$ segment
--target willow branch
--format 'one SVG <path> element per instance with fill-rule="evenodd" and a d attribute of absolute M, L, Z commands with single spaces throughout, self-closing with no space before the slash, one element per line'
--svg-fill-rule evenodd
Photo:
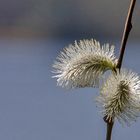
<path fill-rule="evenodd" d="M 123 58 L 126 46 L 127 41 L 129 36 L 129 34 L 132 28 L 132 24 L 131 20 L 132 22 L 132 17 L 136 1 L 137 0 L 131 0 L 131 1 L 128 13 L 125 24 L 125 26 L 122 39 L 120 53 L 118 61 L 117 67 L 120 71 L 122 64 Z M 106 120 L 106 116 L 105 115 L 104 119 L 107 124 L 107 129 L 106 140 L 111 140 L 112 130 L 114 124 L 113 120 L 109 121 L 110 120 Z"/>
<path fill-rule="evenodd" d="M 112 129 L 114 124 L 113 122 L 109 122 L 111 123 L 107 123 L 107 133 L 106 140 L 111 140 Z"/>
<path fill-rule="evenodd" d="M 128 38 L 130 32 L 132 28 L 132 24 L 131 20 L 132 22 L 132 17 L 135 5 L 136 1 L 137 0 L 131 0 L 131 2 L 127 17 L 124 30 L 122 39 L 121 46 L 120 54 L 118 62 L 117 67 L 118 68 L 120 69 L 122 64 L 124 54 L 126 46 L 126 45 Z"/>

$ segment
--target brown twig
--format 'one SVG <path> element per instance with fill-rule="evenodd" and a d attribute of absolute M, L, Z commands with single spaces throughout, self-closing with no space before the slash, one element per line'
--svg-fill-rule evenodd
<path fill-rule="evenodd" d="M 121 69 L 123 58 L 126 46 L 126 45 L 128 38 L 130 32 L 132 28 L 132 21 L 131 23 L 132 19 L 132 16 L 134 9 L 136 1 L 137 0 L 131 0 L 131 2 L 127 17 L 124 30 L 121 44 L 121 48 L 119 57 L 117 67 L 119 70 Z M 104 119 L 107 124 L 107 129 L 106 140 L 111 140 L 112 131 L 113 125 L 114 124 L 113 120 L 109 121 L 110 120 L 106 120 L 106 116 L 105 115 Z"/>
<path fill-rule="evenodd" d="M 106 140 L 111 140 L 112 129 L 114 124 L 114 122 L 109 122 L 111 123 L 107 123 L 107 131 Z"/>
<path fill-rule="evenodd" d="M 112 130 L 114 124 L 113 120 L 107 120 L 107 115 L 106 117 L 105 115 L 104 120 L 107 124 L 107 131 L 106 136 L 106 140 L 111 140 Z"/>
<path fill-rule="evenodd" d="M 134 5 L 135 7 L 136 0 L 131 0 L 131 2 L 127 17 L 126 21 L 123 35 L 122 39 L 121 46 L 120 54 L 118 62 L 117 67 L 118 68 L 120 69 L 121 67 L 124 54 L 126 46 L 126 45 L 128 38 L 130 32 L 132 28 L 132 22 L 131 24 L 132 19 L 132 15 L 134 10 Z"/>

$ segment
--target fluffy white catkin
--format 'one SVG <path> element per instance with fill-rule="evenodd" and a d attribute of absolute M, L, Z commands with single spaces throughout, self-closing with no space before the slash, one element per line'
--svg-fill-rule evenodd
<path fill-rule="evenodd" d="M 116 61 L 117 61 L 114 55 L 114 46 L 109 46 L 109 44 L 106 44 L 102 46 L 101 47 L 100 43 L 95 40 L 91 39 L 92 40 L 81 40 L 78 44 L 75 40 L 75 44 L 65 48 L 64 49 L 57 58 L 53 66 L 54 70 L 53 72 L 57 75 L 53 76 L 53 77 L 57 78 L 57 84 L 60 86 L 68 88 L 87 87 L 94 87 L 98 86 L 99 82 L 99 80 L 104 72 L 109 69 L 113 70 L 114 69 L 116 65 Z"/>
<path fill-rule="evenodd" d="M 139 76 L 135 73 L 134 72 L 123 69 L 119 72 L 118 70 L 116 74 L 112 74 L 107 80 L 104 84 L 101 90 L 101 93 L 97 100 L 101 105 L 103 110 L 103 115 L 107 117 L 109 120 L 117 118 L 121 123 L 125 122 L 129 125 L 131 121 L 135 121 L 136 119 L 139 115 L 140 109 L 140 80 Z"/>

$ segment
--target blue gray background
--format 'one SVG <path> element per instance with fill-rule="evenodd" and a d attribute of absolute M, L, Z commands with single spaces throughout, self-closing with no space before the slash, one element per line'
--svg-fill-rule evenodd
<path fill-rule="evenodd" d="M 89 88 L 68 90 L 56 86 L 56 79 L 52 79 L 52 65 L 55 59 L 61 50 L 70 43 L 74 43 L 74 40 L 95 38 L 101 42 L 101 44 L 106 43 L 114 44 L 116 47 L 115 52 L 118 57 L 121 37 L 130 0 L 119 1 L 103 0 L 96 0 L 92 1 L 76 0 L 58 0 L 60 1 L 52 0 L 12 0 L 1 0 L 0 3 L 0 83 L 0 139 L 5 140 L 104 140 L 106 132 L 106 125 L 103 121 L 100 109 L 96 107 L 95 99 L 99 93 L 98 89 Z M 140 4 L 138 0 L 133 19 L 134 28 L 131 33 L 127 46 L 123 63 L 123 66 L 133 70 L 138 73 L 140 72 L 140 47 L 139 37 L 140 33 L 139 22 L 140 22 L 139 15 Z M 121 125 L 116 121 L 113 131 L 113 140 L 140 140 L 140 118 L 138 121 L 129 127 Z"/>
<path fill-rule="evenodd" d="M 63 41 L 31 40 L 18 39 L 10 40 L 4 39 L 0 41 L 0 67 L 1 65 L 0 72 L 0 139 L 7 140 L 77 140 L 104 140 L 105 138 L 106 126 L 102 119 L 102 115 L 100 114 L 100 110 L 96 106 L 95 99 L 99 92 L 97 89 L 90 88 L 70 90 L 63 89 L 56 86 L 56 79 L 52 79 L 51 77 L 53 74 L 51 73 L 52 67 L 53 62 L 58 54 L 62 47 L 69 43 L 69 41 Z M 129 127 L 120 125 L 117 121 L 113 131 L 113 140 L 123 139 L 124 140 L 138 140 L 140 136 L 139 130 L 140 128 L 140 118 L 136 123 L 134 123 Z M 140 69 L 139 62 L 139 51 L 140 53 L 139 43 L 133 42 L 135 43 L 128 43 L 124 61 L 124 66 L 134 70 L 139 73 Z M 116 47 L 116 54 L 118 54 L 118 47 Z M 114 42 L 117 46 L 119 45 Z"/>

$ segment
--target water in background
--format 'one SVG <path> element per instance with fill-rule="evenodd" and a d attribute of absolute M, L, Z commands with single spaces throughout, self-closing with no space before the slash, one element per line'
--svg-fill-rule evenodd
<path fill-rule="evenodd" d="M 60 40 L 56 41 L 36 40 L 24 40 L 20 39 L 14 40 L 2 39 L 0 42 L 0 139 L 5 140 L 101 140 L 105 139 L 105 135 L 106 127 L 98 108 L 96 107 L 95 98 L 99 92 L 95 89 L 89 88 L 84 89 L 68 90 L 56 86 L 56 79 L 52 79 L 51 77 L 53 74 L 51 73 L 52 67 L 53 62 L 59 53 L 61 49 L 69 43 L 69 41 L 64 41 Z M 113 135 L 113 140 L 123 139 L 124 140 L 138 140 L 140 136 L 139 130 L 140 128 L 140 119 L 130 127 L 122 127 L 117 121 L 114 128 Z M 140 62 L 139 64 L 140 56 L 139 54 L 140 50 L 139 43 L 129 43 L 127 47 L 125 56 L 124 61 L 124 66 L 128 67 L 139 73 L 140 71 Z M 116 50 L 118 55 L 118 46 Z M 120 44 L 116 42 L 117 45 Z"/>

